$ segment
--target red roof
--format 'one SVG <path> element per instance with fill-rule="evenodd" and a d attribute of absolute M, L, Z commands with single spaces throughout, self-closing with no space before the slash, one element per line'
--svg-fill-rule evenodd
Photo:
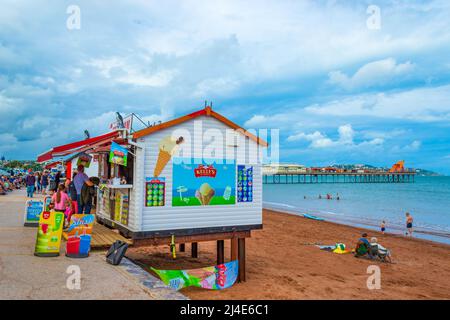
<path fill-rule="evenodd" d="M 44 153 L 38 156 L 37 161 L 40 163 L 51 160 L 55 157 L 65 156 L 73 153 L 77 153 L 81 152 L 109 143 L 114 140 L 120 138 L 121 131 L 114 131 L 106 134 L 75 142 L 55 147 Z"/>
<path fill-rule="evenodd" d="M 225 117 L 212 110 L 210 106 L 205 107 L 205 108 L 184 116 L 147 128 L 138 131 L 133 134 L 133 138 L 136 139 L 148 135 L 157 131 L 171 127 L 201 116 L 209 116 L 214 118 L 225 124 L 230 127 L 238 131 L 250 139 L 263 146 L 267 147 L 268 143 L 262 139 L 254 135 Z"/>

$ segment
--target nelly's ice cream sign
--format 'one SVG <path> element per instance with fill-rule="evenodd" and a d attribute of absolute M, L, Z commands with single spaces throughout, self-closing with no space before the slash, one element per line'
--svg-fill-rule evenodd
<path fill-rule="evenodd" d="M 194 168 L 194 173 L 196 178 L 203 177 L 208 177 L 215 178 L 217 173 L 217 170 L 212 166 L 214 165 L 208 165 L 206 166 L 202 164 L 200 164 L 195 170 Z"/>
<path fill-rule="evenodd" d="M 173 189 L 172 206 L 199 206 L 222 205 L 231 205 L 236 203 L 235 194 L 235 180 L 236 172 L 234 160 L 223 161 L 223 159 L 219 161 L 211 161 L 205 162 L 205 159 L 189 158 L 179 158 L 173 160 Z"/>

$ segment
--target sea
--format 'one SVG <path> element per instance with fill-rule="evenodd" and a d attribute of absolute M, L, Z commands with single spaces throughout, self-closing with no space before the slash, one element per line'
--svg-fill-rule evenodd
<path fill-rule="evenodd" d="M 414 217 L 414 237 L 450 244 L 450 176 L 417 176 L 414 183 L 357 183 L 313 184 L 264 184 L 263 193 L 263 206 L 266 208 L 299 215 L 306 213 L 332 222 L 378 230 L 382 221 L 386 220 L 386 233 L 405 234 L 406 220 L 404 213 L 408 212 Z M 331 195 L 333 199 L 326 199 L 327 194 Z M 318 199 L 320 194 L 323 199 Z"/>

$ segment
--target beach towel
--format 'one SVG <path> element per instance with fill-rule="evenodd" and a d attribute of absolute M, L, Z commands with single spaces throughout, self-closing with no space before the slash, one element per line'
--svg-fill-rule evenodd
<path fill-rule="evenodd" d="M 338 254 L 344 254 L 351 253 L 352 251 L 346 249 L 346 245 L 342 243 L 336 243 L 335 245 L 321 246 L 318 247 L 322 250 L 323 250 L 332 252 Z"/>

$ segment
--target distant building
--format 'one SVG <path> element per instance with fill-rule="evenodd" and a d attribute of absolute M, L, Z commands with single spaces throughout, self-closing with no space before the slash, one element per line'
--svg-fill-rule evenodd
<path fill-rule="evenodd" d="M 269 175 L 278 174 L 283 174 L 302 173 L 306 173 L 307 171 L 306 167 L 303 165 L 296 164 L 292 164 L 286 163 L 288 164 L 267 164 L 262 167 L 263 174 Z"/>

